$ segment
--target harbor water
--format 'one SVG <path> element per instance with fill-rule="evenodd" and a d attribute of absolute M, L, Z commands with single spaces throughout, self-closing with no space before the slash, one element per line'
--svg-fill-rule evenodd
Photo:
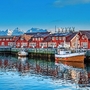
<path fill-rule="evenodd" d="M 79 63 L 71 62 L 61 62 L 57 63 L 53 61 L 55 60 L 40 59 L 36 59 L 24 57 L 16 57 L 9 55 L 3 54 L 5 55 L 0 55 L 0 90 L 90 90 L 90 64 Z"/>

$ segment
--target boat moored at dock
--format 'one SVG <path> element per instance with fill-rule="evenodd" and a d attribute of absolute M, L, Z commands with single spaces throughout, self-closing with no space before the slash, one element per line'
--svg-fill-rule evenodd
<path fill-rule="evenodd" d="M 65 49 L 67 48 L 61 47 L 61 48 L 57 48 L 57 53 L 55 55 L 55 60 L 58 61 L 63 61 L 76 62 L 84 62 L 85 54 L 85 53 L 86 52 L 82 51 L 77 52 L 79 51 L 73 52 L 70 50 Z"/>
<path fill-rule="evenodd" d="M 26 57 L 28 55 L 28 51 L 27 53 L 23 47 L 22 47 L 20 51 L 18 52 L 18 56 L 21 57 Z"/>

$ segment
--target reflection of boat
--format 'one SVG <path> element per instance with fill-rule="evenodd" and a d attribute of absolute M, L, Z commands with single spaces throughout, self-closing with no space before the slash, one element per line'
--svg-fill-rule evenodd
<path fill-rule="evenodd" d="M 25 61 L 27 60 L 27 57 L 18 57 L 18 60 Z"/>
<path fill-rule="evenodd" d="M 28 52 L 25 51 L 24 48 L 20 48 L 22 49 L 18 52 L 18 56 L 22 56 L 23 57 L 28 55 Z"/>
<path fill-rule="evenodd" d="M 57 50 L 57 54 L 55 54 L 55 60 L 60 61 L 71 61 L 80 62 L 84 62 L 85 52 L 80 52 L 82 51 L 76 52 L 71 52 L 70 50 L 66 50 L 63 46 L 62 48 L 58 48 Z"/>
<path fill-rule="evenodd" d="M 76 68 L 80 68 L 84 69 L 85 68 L 85 64 L 82 62 L 73 62 L 75 63 L 71 62 L 60 62 L 68 66 L 72 66 Z"/>

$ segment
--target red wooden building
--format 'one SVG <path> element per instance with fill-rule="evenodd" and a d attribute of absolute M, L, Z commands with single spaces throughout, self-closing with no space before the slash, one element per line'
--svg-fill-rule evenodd
<path fill-rule="evenodd" d="M 23 35 L 21 36 L 19 36 L 15 38 L 15 43 L 17 48 L 21 48 L 22 46 L 26 48 L 28 48 L 28 39 Z"/>
<path fill-rule="evenodd" d="M 42 42 L 50 35 L 50 32 L 40 32 L 35 34 L 34 34 L 29 41 L 29 48 L 46 48 L 47 47 L 47 43 L 46 42 Z"/>
<path fill-rule="evenodd" d="M 80 48 L 89 49 L 90 49 L 90 31 L 88 30 L 89 31 L 83 30 L 85 31 L 80 30 L 78 33 L 78 37 L 79 43 Z"/>
<path fill-rule="evenodd" d="M 0 46 L 8 46 L 20 48 L 22 46 L 29 48 L 40 48 L 55 47 L 55 48 L 59 46 L 59 45 L 63 45 L 61 46 L 65 45 L 65 47 L 72 48 L 81 48 L 90 49 L 90 31 L 80 31 L 78 32 L 71 32 L 73 33 L 69 32 L 65 32 L 63 33 L 57 32 L 59 33 L 53 33 L 51 34 L 50 32 L 46 32 L 32 33 L 25 33 L 24 35 L 18 36 L 0 36 Z"/>
<path fill-rule="evenodd" d="M 13 47 L 15 44 L 14 40 L 14 36 L 0 36 L 0 46 L 9 46 Z"/>

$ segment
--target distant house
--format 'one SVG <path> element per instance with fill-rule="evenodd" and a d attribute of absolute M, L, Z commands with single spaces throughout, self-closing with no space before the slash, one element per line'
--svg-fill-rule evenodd
<path fill-rule="evenodd" d="M 51 35 L 52 48 L 53 47 L 58 47 L 59 45 L 64 46 L 66 43 L 66 39 L 69 35 L 73 34 L 71 33 L 65 32 L 67 33 L 55 33 Z"/>
<path fill-rule="evenodd" d="M 80 41 L 80 46 L 81 48 L 90 49 L 90 31 L 88 29 L 88 31 L 86 30 L 82 31 L 84 30 L 80 30 L 78 33 L 79 43 Z"/>
<path fill-rule="evenodd" d="M 14 45 L 14 36 L 0 36 L 0 46 L 9 46 L 13 47 Z"/>
<path fill-rule="evenodd" d="M 43 42 L 46 37 L 48 37 L 49 34 L 50 36 L 50 32 L 39 32 L 35 34 L 34 34 L 29 41 L 29 47 L 32 48 L 46 48 L 47 47 L 47 43 Z"/>
<path fill-rule="evenodd" d="M 19 36 L 15 38 L 15 43 L 17 48 L 21 48 L 22 46 L 26 48 L 28 47 L 28 41 L 27 36 L 26 38 L 23 34 L 22 36 Z"/>
<path fill-rule="evenodd" d="M 77 32 L 75 32 L 71 34 L 66 37 L 66 43 L 64 43 L 68 46 L 67 47 L 75 49 L 76 48 L 78 48 L 79 42 L 77 35 Z"/>

